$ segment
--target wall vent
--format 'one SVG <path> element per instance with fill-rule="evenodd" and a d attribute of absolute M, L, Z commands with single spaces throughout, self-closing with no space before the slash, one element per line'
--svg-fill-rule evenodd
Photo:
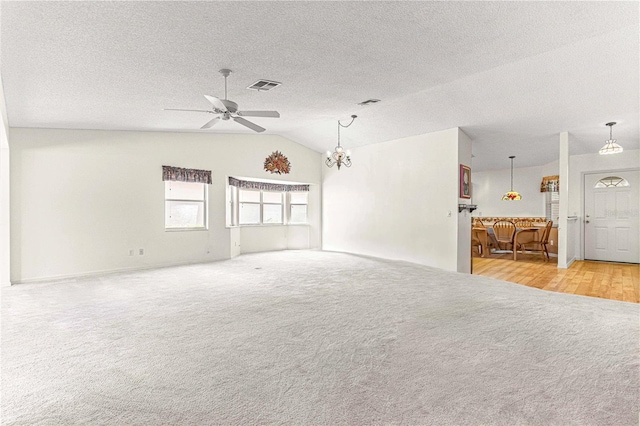
<path fill-rule="evenodd" d="M 268 91 L 273 89 L 281 85 L 282 83 L 274 81 L 264 80 L 259 80 L 247 87 L 247 89 L 261 91 Z"/>
<path fill-rule="evenodd" d="M 365 106 L 373 104 L 380 102 L 380 100 L 378 99 L 371 99 L 361 102 L 359 102 L 358 105 L 363 106 Z"/>

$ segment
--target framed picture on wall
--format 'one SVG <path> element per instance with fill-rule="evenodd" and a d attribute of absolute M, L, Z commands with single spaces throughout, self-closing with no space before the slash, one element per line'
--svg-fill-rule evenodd
<path fill-rule="evenodd" d="M 470 167 L 460 164 L 460 179 L 459 181 L 460 193 L 459 197 L 468 199 L 471 198 L 471 171 Z"/>

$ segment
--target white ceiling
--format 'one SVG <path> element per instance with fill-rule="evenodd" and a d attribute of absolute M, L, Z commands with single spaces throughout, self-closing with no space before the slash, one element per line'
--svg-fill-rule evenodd
<path fill-rule="evenodd" d="M 9 125 L 15 127 L 173 131 L 197 131 L 210 117 L 205 114 L 163 111 L 163 108 L 209 108 L 203 93 L 223 97 L 225 88 L 218 69 L 231 67 L 228 96 L 246 110 L 279 110 L 281 119 L 251 118 L 272 133 L 281 135 L 322 153 L 336 145 L 336 120 L 359 115 L 353 126 L 341 132 L 344 147 L 348 148 L 460 126 L 473 140 L 473 167 L 476 171 L 509 167 L 508 155 L 517 155 L 516 167 L 546 164 L 558 158 L 558 132 L 572 133 L 571 154 L 596 152 L 608 137 L 607 121 L 617 121 L 613 135 L 625 149 L 639 149 L 639 2 L 167 2 L 1 2 L 1 58 Z M 279 81 L 284 85 L 269 92 L 248 91 L 245 87 L 261 78 Z M 253 133 L 233 122 L 223 122 L 206 132 Z M 364 108 L 356 104 L 372 97 L 383 102 Z"/>

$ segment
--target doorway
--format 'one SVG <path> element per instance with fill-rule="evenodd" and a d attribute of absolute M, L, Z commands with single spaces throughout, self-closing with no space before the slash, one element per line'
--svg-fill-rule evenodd
<path fill-rule="evenodd" d="M 640 237 L 640 171 L 618 171 L 616 172 L 585 174 L 584 198 L 585 202 L 584 239 L 584 246 L 585 260 L 591 260 L 632 263 L 640 263 L 639 243 Z"/>

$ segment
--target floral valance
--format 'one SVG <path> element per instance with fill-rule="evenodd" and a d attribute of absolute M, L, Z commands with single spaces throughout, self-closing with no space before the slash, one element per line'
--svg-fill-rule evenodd
<path fill-rule="evenodd" d="M 292 184 L 281 184 L 264 182 L 252 181 L 246 181 L 238 179 L 233 177 L 229 177 L 229 185 L 244 189 L 254 189 L 270 191 L 281 192 L 283 191 L 288 192 L 298 192 L 309 191 L 309 184 L 290 185 Z"/>
<path fill-rule="evenodd" d="M 554 175 L 552 176 L 547 176 L 543 177 L 540 187 L 540 192 L 559 192 L 559 175 Z"/>
<path fill-rule="evenodd" d="M 212 184 L 211 171 L 206 170 L 190 169 L 167 166 L 163 166 L 163 181 L 174 181 L 198 183 Z"/>

